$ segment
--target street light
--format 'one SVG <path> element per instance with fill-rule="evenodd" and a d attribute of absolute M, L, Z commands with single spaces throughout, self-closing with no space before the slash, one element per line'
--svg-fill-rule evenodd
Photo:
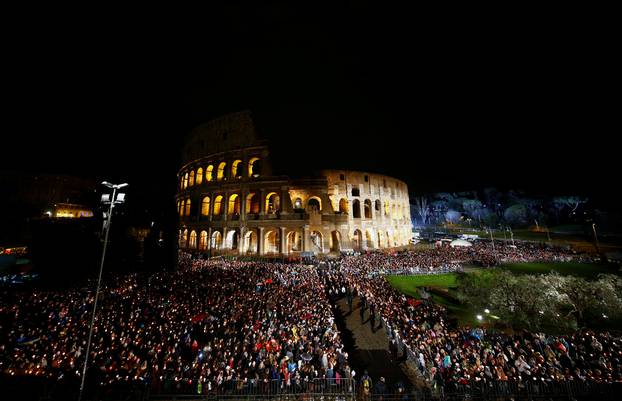
<path fill-rule="evenodd" d="M 595 227 L 597 225 L 594 223 L 593 222 L 592 226 L 595 239 L 596 248 L 598 253 L 600 254 L 599 244 L 597 235 Z"/>
<path fill-rule="evenodd" d="M 79 393 L 78 401 L 81 401 L 84 387 L 87 367 L 92 339 L 93 329 L 100 289 L 102 275 L 106 252 L 110 226 L 111 224 L 112 212 L 115 205 L 124 203 L 125 199 L 125 194 L 120 192 L 117 196 L 117 190 L 127 186 L 127 183 L 119 184 L 115 185 L 105 181 L 101 184 L 114 190 L 111 197 L 110 194 L 102 194 L 101 201 L 104 204 L 108 204 L 110 205 L 108 213 L 104 213 L 104 218 L 108 218 L 104 222 L 104 227 L 106 231 L 98 279 L 95 296 L 91 321 L 89 331 L 89 333 L 81 382 Z"/>

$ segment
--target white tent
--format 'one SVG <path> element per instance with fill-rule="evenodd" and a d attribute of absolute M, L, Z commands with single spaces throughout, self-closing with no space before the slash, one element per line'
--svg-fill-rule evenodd
<path fill-rule="evenodd" d="M 457 239 L 450 242 L 452 243 L 448 244 L 452 247 L 471 247 L 472 245 L 473 244 L 465 240 L 459 239 Z"/>

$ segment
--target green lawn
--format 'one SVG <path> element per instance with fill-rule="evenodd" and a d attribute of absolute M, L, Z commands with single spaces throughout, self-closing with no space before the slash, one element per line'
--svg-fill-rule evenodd
<path fill-rule="evenodd" d="M 419 299 L 419 292 L 417 287 L 431 287 L 454 288 L 458 285 L 456 280 L 458 274 L 454 273 L 446 273 L 448 274 L 430 275 L 417 275 L 407 276 L 403 275 L 399 276 L 386 276 L 386 278 L 393 287 L 405 294 Z"/>
<path fill-rule="evenodd" d="M 611 274 L 619 274 L 620 272 L 614 268 L 604 265 L 589 264 L 572 262 L 568 262 L 564 263 L 517 263 L 500 265 L 500 268 L 505 269 L 518 274 L 543 274 L 555 271 L 563 275 L 574 275 L 589 279 L 590 278 L 596 278 L 598 274 L 604 273 Z"/>

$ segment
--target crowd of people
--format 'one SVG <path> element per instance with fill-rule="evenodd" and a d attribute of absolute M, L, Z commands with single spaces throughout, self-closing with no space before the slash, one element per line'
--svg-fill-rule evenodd
<path fill-rule="evenodd" d="M 476 381 L 578 381 L 611 382 L 621 381 L 622 342 L 607 332 L 585 332 L 569 336 L 548 336 L 532 333 L 513 336 L 451 325 L 444 307 L 427 301 L 416 301 L 395 290 L 383 277 L 386 272 L 438 272 L 494 257 L 496 261 L 547 261 L 577 258 L 572 252 L 526 245 L 497 247 L 494 252 L 486 245 L 476 244 L 467 248 L 445 248 L 393 253 L 370 253 L 344 257 L 316 266 L 259 261 L 199 260 L 181 254 L 177 271 L 110 276 L 105 282 L 95 323 L 89 363 L 97 384 L 103 386 L 121 382 L 140 382 L 156 391 L 202 394 L 227 389 L 261 388 L 275 386 L 292 391 L 312 391 L 314 386 L 356 380 L 336 324 L 333 309 L 335 300 L 345 295 L 352 310 L 352 300 L 358 295 L 362 302 L 361 318 L 366 309 L 371 315 L 372 327 L 383 322 L 388 327 L 393 344 L 402 344 L 406 353 L 415 359 L 422 376 L 442 387 Z M 80 376 L 85 356 L 90 316 L 94 300 L 93 285 L 68 291 L 11 291 L 7 289 L 0 292 L 0 369 L 4 374 L 42 376 L 57 378 L 67 375 Z"/>
<path fill-rule="evenodd" d="M 374 253 L 355 258 L 345 258 L 331 264 L 328 287 L 338 288 L 343 287 L 361 297 L 363 306 L 368 306 L 370 313 L 379 315 L 375 320 L 383 320 L 388 327 L 393 341 L 404 345 L 404 351 L 414 359 L 422 375 L 432 384 L 439 386 L 464 385 L 476 382 L 515 382 L 536 381 L 545 383 L 571 381 L 605 383 L 622 381 L 622 339 L 607 332 L 585 331 L 569 336 L 547 336 L 541 333 L 522 333 L 512 336 L 499 333 L 489 333 L 483 328 L 457 327 L 449 322 L 446 308 L 429 301 L 416 301 L 392 288 L 382 275 L 374 274 L 379 269 L 391 271 L 405 266 L 433 268 L 457 260 L 467 263 L 482 256 L 482 246 L 475 246 L 466 249 L 449 248 L 437 249 L 415 253 L 409 251 L 392 255 Z M 532 246 L 519 246 L 495 250 L 506 261 L 552 261 L 567 260 L 574 257 L 569 251 L 551 249 L 537 249 Z M 492 251 L 485 250 L 484 255 Z"/>
<path fill-rule="evenodd" d="M 143 381 L 153 387 L 155 391 L 205 393 L 232 386 L 244 387 L 279 386 L 308 388 L 319 379 L 351 378 L 351 372 L 329 302 L 321 290 L 323 284 L 315 268 L 274 263 L 194 260 L 184 259 L 178 271 L 157 273 L 149 276 L 135 274 L 113 277 L 106 283 L 98 309 L 91 350 L 91 363 L 101 386 L 121 381 Z M 5 373 L 49 376 L 80 375 L 86 349 L 88 327 L 94 292 L 83 289 L 67 292 L 1 293 L 0 365 Z"/>

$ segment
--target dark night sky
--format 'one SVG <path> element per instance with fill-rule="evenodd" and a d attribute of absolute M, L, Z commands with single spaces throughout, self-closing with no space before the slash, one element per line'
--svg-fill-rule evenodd
<path fill-rule="evenodd" d="M 377 9 L 363 2 L 333 3 L 329 9 L 276 6 L 232 7 L 211 10 L 194 21 L 181 21 L 187 28 L 180 30 L 163 18 L 105 22 L 24 18 L 6 38 L 2 75 L 3 121 L 1 169 L 62 173 L 128 181 L 143 198 L 172 200 L 180 140 L 193 126 L 230 111 L 253 110 L 259 132 L 273 141 L 273 151 L 295 176 L 315 166 L 369 170 L 389 174 L 407 181 L 412 193 L 488 187 L 518 187 L 546 193 L 580 193 L 605 199 L 620 162 L 613 157 L 620 150 L 609 136 L 619 131 L 614 115 L 614 52 L 609 46 L 607 28 L 588 25 L 579 19 L 548 18 L 512 18 L 451 20 L 409 10 Z"/>

